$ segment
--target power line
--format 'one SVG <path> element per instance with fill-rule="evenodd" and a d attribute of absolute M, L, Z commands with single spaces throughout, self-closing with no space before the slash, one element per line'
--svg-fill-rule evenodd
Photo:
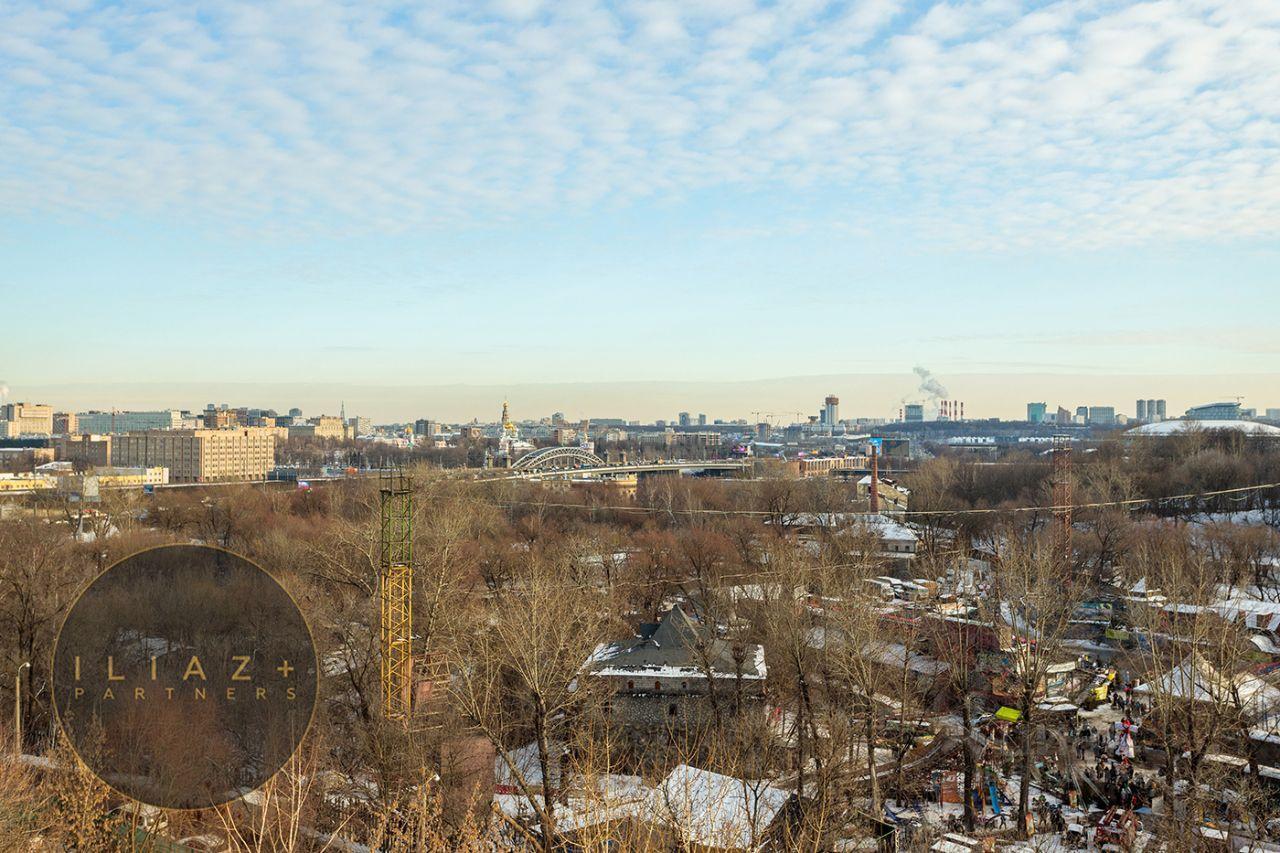
<path fill-rule="evenodd" d="M 1058 505 L 1037 505 L 939 510 L 908 510 L 896 511 L 890 516 L 939 516 L 1038 512 L 1045 513 L 1068 510 L 1128 507 L 1172 501 L 1240 494 L 1280 488 L 1280 481 L 1234 488 L 1166 496 Z M 491 505 L 506 508 L 521 506 L 599 511 L 694 515 L 761 517 L 811 515 L 816 517 L 842 514 L 837 512 L 777 512 L 766 510 L 655 507 L 638 505 L 627 506 L 580 504 L 508 499 L 485 502 Z"/>
<path fill-rule="evenodd" d="M 764 568 L 743 572 L 710 575 L 705 580 L 694 577 L 685 577 L 677 579 L 663 577 L 645 580 L 624 579 L 610 579 L 603 584 L 610 589 L 624 587 L 675 587 L 686 593 L 704 582 L 714 587 L 721 585 L 723 581 L 735 579 L 766 580 L 771 578 L 788 579 L 846 568 L 862 568 L 883 570 L 884 566 L 875 564 L 875 558 L 858 562 L 826 564 L 796 562 L 793 570 Z M 584 584 L 563 582 L 548 584 L 551 588 L 582 589 Z M 963 555 L 965 551 L 958 549 L 948 549 L 937 553 L 939 557 Z M 893 557 L 893 553 L 887 553 L 885 557 Z"/>

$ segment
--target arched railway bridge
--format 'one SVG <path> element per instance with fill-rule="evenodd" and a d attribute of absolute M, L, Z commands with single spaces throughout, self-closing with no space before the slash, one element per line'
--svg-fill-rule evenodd
<path fill-rule="evenodd" d="M 486 472 L 483 479 L 492 480 L 586 479 L 607 479 L 621 475 L 669 473 L 720 473 L 749 470 L 753 460 L 683 460 L 610 464 L 592 452 L 580 447 L 548 447 L 531 451 L 520 458 L 509 468 Z"/>
<path fill-rule="evenodd" d="M 583 448 L 570 446 L 558 446 L 538 449 L 527 453 L 515 462 L 510 470 L 534 472 L 556 470 L 568 468 L 590 468 L 607 467 L 607 463 L 594 453 Z"/>

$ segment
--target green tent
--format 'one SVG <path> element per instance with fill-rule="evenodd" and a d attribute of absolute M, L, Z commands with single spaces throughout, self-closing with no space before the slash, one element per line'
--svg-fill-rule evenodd
<path fill-rule="evenodd" d="M 1007 722 L 1016 722 L 1020 720 L 1022 715 L 1019 710 L 1002 705 L 994 715 L 996 719 Z"/>

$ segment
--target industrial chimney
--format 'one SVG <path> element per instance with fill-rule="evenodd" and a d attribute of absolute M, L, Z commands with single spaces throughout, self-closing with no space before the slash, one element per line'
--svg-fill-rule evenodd
<path fill-rule="evenodd" d="M 878 471 L 878 448 L 874 445 L 871 446 L 871 479 L 869 489 L 869 500 L 870 512 L 877 515 L 879 511 L 878 490 L 878 484 L 879 480 Z"/>

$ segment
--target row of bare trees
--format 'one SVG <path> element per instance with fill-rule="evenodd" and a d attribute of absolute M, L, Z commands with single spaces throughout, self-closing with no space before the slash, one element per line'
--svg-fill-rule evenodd
<path fill-rule="evenodd" d="M 1000 629 L 1011 665 L 997 690 L 1024 715 L 1018 743 L 1019 814 L 1028 814 L 1034 766 L 1046 748 L 1038 707 L 1049 666 L 1075 655 L 1065 643 L 1078 604 L 1099 592 L 1123 590 L 1144 576 L 1170 600 L 1196 606 L 1174 621 L 1163 607 L 1135 608 L 1133 630 L 1145 639 L 1133 673 L 1155 687 L 1151 694 L 1170 780 L 1188 783 L 1184 806 L 1200 814 L 1212 807 L 1199 786 L 1215 790 L 1206 756 L 1247 738 L 1253 683 L 1237 681 L 1250 651 L 1242 623 L 1214 609 L 1225 589 L 1265 597 L 1274 545 L 1265 528 L 1157 524 L 1116 508 L 1081 511 L 1069 565 L 1047 547 L 1047 513 L 952 514 L 972 502 L 1000 502 L 956 490 L 962 466 L 945 460 L 921 471 L 913 493 L 932 514 L 920 517 L 921 549 L 912 572 L 926 579 L 980 573 L 981 590 L 961 624 L 990 627 L 959 630 L 918 608 L 887 607 L 873 579 L 896 570 L 868 531 L 789 533 L 789 519 L 849 507 L 850 491 L 836 483 L 778 479 L 730 483 L 667 481 L 649 485 L 632 505 L 607 492 L 567 493 L 509 484 L 485 489 L 429 471 L 417 472 L 415 520 L 415 650 L 424 672 L 447 673 L 418 697 L 420 717 L 409 729 L 379 717 L 376 604 L 378 576 L 377 494 L 359 481 L 299 492 L 241 487 L 162 493 L 150 499 L 110 494 L 90 515 L 98 535 L 86 536 L 82 509 L 45 503 L 0 522 L 0 657 L 13 672 L 26 660 L 23 696 L 28 752 L 56 754 L 46 666 L 54 634 L 74 595 L 100 567 L 150 544 L 197 540 L 239 551 L 269 567 L 300 601 L 312 624 L 325 670 L 321 709 L 309 748 L 255 809 L 209 816 L 238 849 L 334 849 L 339 837 L 392 849 L 479 849 L 487 836 L 546 850 L 610 834 L 639 845 L 636 822 L 621 830 L 612 799 L 598 793 L 618 774 L 642 777 L 650 787 L 683 763 L 756 785 L 770 783 L 789 793 L 786 848 L 818 850 L 877 831 L 885 801 L 914 798 L 933 762 L 959 762 L 966 792 L 977 784 L 976 716 L 991 707 L 990 638 Z M 581 668 L 596 647 L 658 617 L 675 597 L 735 648 L 763 645 L 770 677 L 762 700 L 730 682 L 711 691 L 699 726 L 658 732 L 661 760 L 640 756 L 620 731 L 607 692 Z M 121 803 L 82 780 L 77 795 L 25 775 L 5 797 L 34 796 L 29 832 L 66 833 L 52 808 L 110 811 Z M 1117 500 L 1140 493 L 1124 463 L 1080 466 L 1077 493 Z M 1158 676 L 1193 656 L 1214 684 L 1209 708 L 1163 689 Z M 496 766 L 530 814 L 525 819 L 487 809 Z M 995 559 L 978 571 L 971 562 L 970 541 L 988 542 Z M 944 708 L 960 718 L 959 731 L 926 730 Z M 972 801 L 965 796 L 966 822 L 973 827 Z"/>

